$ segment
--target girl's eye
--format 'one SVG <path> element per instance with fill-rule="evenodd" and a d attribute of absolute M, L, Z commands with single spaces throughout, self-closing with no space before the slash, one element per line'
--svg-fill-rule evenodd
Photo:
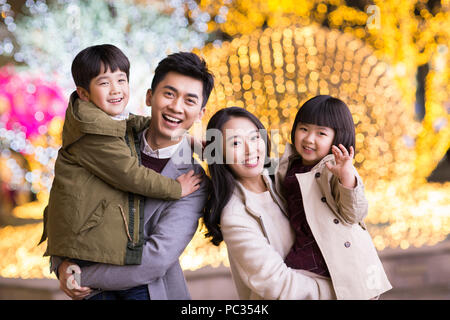
<path fill-rule="evenodd" d="M 255 141 L 259 139 L 261 137 L 258 135 L 254 135 L 256 136 L 252 136 L 250 139 L 251 141 Z"/>
<path fill-rule="evenodd" d="M 237 146 L 241 144 L 241 142 L 237 140 L 235 140 L 232 142 L 233 146 Z"/>
<path fill-rule="evenodd" d="M 327 133 L 325 132 L 319 132 L 320 135 L 327 136 Z"/>
<path fill-rule="evenodd" d="M 299 130 L 303 131 L 307 131 L 308 130 L 304 127 L 299 127 Z"/>
<path fill-rule="evenodd" d="M 108 82 L 103 82 L 99 84 L 99 85 L 103 86 L 108 84 Z"/>
<path fill-rule="evenodd" d="M 120 78 L 119 83 L 124 83 L 128 81 L 125 79 L 121 79 Z"/>

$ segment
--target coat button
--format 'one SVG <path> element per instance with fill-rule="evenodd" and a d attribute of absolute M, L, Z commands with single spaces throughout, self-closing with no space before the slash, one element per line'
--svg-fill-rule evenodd
<path fill-rule="evenodd" d="M 318 173 L 315 173 L 315 178 L 319 178 L 320 176 L 320 172 L 316 172 Z"/>
<path fill-rule="evenodd" d="M 344 243 L 344 246 L 347 248 L 349 248 L 351 245 L 352 244 L 348 241 Z"/>
<path fill-rule="evenodd" d="M 326 197 L 322 197 L 321 200 L 322 202 L 326 202 Z"/>
<path fill-rule="evenodd" d="M 337 224 L 339 223 L 339 220 L 335 218 L 333 221 L 336 225 Z"/>

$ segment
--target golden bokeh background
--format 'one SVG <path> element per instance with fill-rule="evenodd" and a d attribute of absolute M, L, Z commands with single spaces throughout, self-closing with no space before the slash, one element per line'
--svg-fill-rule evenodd
<path fill-rule="evenodd" d="M 356 127 L 356 149 L 355 164 L 365 183 L 369 204 L 368 227 L 378 250 L 430 246 L 447 239 L 450 232 L 450 183 L 431 183 L 426 180 L 450 147 L 450 78 L 450 0 L 438 1 L 439 6 L 430 8 L 428 1 L 358 1 L 359 6 L 349 6 L 346 1 L 242 0 L 200 0 L 198 5 L 212 16 L 226 15 L 225 23 L 217 23 L 213 18 L 208 24 L 208 33 L 224 40 L 219 44 L 211 43 L 196 52 L 204 57 L 215 76 L 216 83 L 203 120 L 203 129 L 214 112 L 221 108 L 234 105 L 243 107 L 256 115 L 268 129 L 273 131 L 274 156 L 281 155 L 290 135 L 290 129 L 297 110 L 306 100 L 317 94 L 329 94 L 345 101 L 351 109 Z M 15 227 L 0 228 L 0 277 L 55 278 L 48 271 L 48 258 L 41 258 L 46 245 L 36 246 L 42 229 L 42 223 Z M 226 247 L 223 243 L 218 247 L 212 246 L 204 237 L 204 228 L 200 228 L 180 259 L 183 269 L 194 270 L 207 266 L 228 265 Z M 48 200 L 48 194 L 41 190 L 36 201 L 16 207 L 12 213 L 22 219 L 42 217 L 42 211 Z M 426 63 L 430 68 L 425 80 L 425 117 L 419 120 L 415 113 L 418 68 Z M 51 140 L 34 141 L 38 145 L 59 145 L 62 119 L 55 119 L 51 124 Z M 29 158 L 30 167 L 38 170 L 40 164 Z"/>

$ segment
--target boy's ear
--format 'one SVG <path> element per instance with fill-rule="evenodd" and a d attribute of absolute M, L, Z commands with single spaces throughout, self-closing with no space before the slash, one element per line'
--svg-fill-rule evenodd
<path fill-rule="evenodd" d="M 85 89 L 81 87 L 77 87 L 76 92 L 77 90 L 77 93 L 81 100 L 88 102 L 89 102 L 89 96 L 90 96 L 88 91 Z"/>
<path fill-rule="evenodd" d="M 151 106 L 152 93 L 152 89 L 148 89 L 146 95 L 146 104 L 147 106 Z"/>

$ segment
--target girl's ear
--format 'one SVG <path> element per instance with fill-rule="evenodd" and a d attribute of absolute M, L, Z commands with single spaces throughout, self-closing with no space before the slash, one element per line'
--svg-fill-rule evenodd
<path fill-rule="evenodd" d="M 81 87 L 77 87 L 76 92 L 77 90 L 77 93 L 81 100 L 88 102 L 89 102 L 89 96 L 90 96 L 88 91 L 85 89 Z"/>

